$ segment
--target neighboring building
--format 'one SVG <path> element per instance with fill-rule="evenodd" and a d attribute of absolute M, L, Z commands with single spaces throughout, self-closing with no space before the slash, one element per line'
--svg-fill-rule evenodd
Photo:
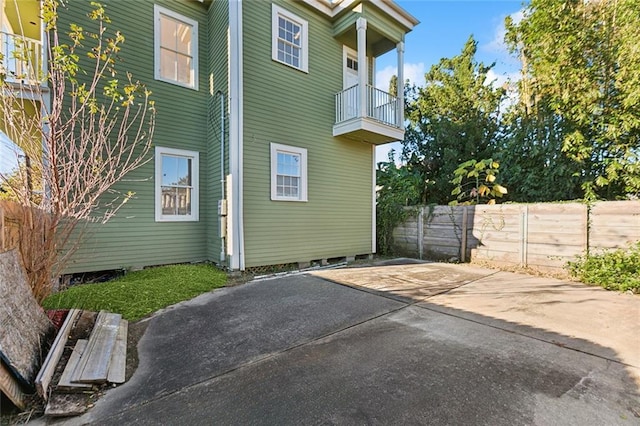
<path fill-rule="evenodd" d="M 152 91 L 157 111 L 153 159 L 117 185 L 118 189 L 137 193 L 111 221 L 92 232 L 68 271 L 74 272 L 209 260 L 235 270 L 375 253 L 375 145 L 403 139 L 403 100 L 375 88 L 375 58 L 391 50 L 397 50 L 399 78 L 402 82 L 404 36 L 419 22 L 390 0 L 347 0 L 331 2 L 324 0 L 227 1 L 167 0 L 103 1 L 113 29 L 121 30 L 126 39 L 117 69 L 129 71 Z M 83 24 L 89 1 L 72 0 L 60 13 L 60 28 L 71 22 Z M 20 4 L 21 0 L 3 0 Z"/>
<path fill-rule="evenodd" d="M 49 92 L 43 76 L 47 66 L 46 51 L 43 47 L 43 30 L 40 18 L 40 2 L 36 0 L 0 0 L 0 54 L 2 58 L 0 62 L 0 73 L 7 85 L 13 92 L 17 103 L 16 108 L 20 108 L 35 116 L 49 101 Z M 4 175 L 10 174 L 17 169 L 19 161 L 24 160 L 24 153 L 13 141 L 11 133 L 0 115 L 0 173 Z M 19 50 L 19 54 L 14 53 Z"/>

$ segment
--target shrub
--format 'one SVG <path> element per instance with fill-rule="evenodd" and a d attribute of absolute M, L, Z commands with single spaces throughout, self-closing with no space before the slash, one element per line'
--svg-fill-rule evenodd
<path fill-rule="evenodd" d="M 586 284 L 599 285 L 609 290 L 627 291 L 631 291 L 636 294 L 640 293 L 640 241 L 626 249 L 620 249 L 594 254 L 586 254 L 578 258 L 575 262 L 569 262 L 567 266 L 571 275 L 577 278 Z"/>

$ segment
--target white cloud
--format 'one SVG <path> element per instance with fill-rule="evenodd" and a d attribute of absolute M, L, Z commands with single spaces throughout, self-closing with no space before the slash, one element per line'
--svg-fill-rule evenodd
<path fill-rule="evenodd" d="M 483 46 L 483 49 L 489 52 L 498 53 L 507 56 L 510 54 L 504 40 L 506 34 L 506 30 L 503 16 L 499 21 L 499 22 L 494 31 L 494 38 L 488 43 Z M 517 24 L 521 22 L 524 16 L 524 10 L 520 8 L 520 10 L 509 15 L 515 24 Z"/>
<path fill-rule="evenodd" d="M 507 72 L 500 74 L 497 73 L 492 69 L 488 71 L 485 81 L 485 85 L 491 85 L 495 88 L 500 87 L 504 87 L 506 90 L 506 96 L 500 106 L 500 110 L 505 113 L 509 107 L 515 104 L 518 100 L 517 82 L 520 80 L 521 76 L 519 72 Z"/>
<path fill-rule="evenodd" d="M 507 86 L 508 89 L 512 88 L 516 83 L 520 80 L 521 76 L 520 72 L 505 72 L 500 74 L 495 72 L 494 69 L 490 69 L 487 74 L 485 81 L 485 85 L 491 84 L 494 87 L 503 87 Z"/>
<path fill-rule="evenodd" d="M 411 83 L 421 86 L 424 86 L 425 64 L 422 62 L 418 63 L 404 63 L 404 78 L 410 80 Z M 397 67 L 387 66 L 381 70 L 377 70 L 375 79 L 377 88 L 381 90 L 387 91 L 389 87 L 389 83 L 392 76 L 397 74 Z"/>

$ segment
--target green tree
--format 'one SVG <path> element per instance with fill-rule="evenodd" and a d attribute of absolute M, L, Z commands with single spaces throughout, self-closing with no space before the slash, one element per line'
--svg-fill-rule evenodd
<path fill-rule="evenodd" d="M 541 102 L 528 106 L 521 102 L 511 108 L 510 112 L 506 114 L 504 129 L 505 135 L 502 149 L 498 151 L 496 157 L 501 163 L 501 178 L 509 190 L 510 201 L 525 202 L 572 200 L 581 198 L 583 193 L 581 188 L 580 165 L 563 153 L 562 148 L 565 135 L 569 132 L 568 123 Z"/>
<path fill-rule="evenodd" d="M 389 153 L 388 162 L 378 162 L 376 176 L 378 189 L 377 194 L 376 219 L 378 253 L 390 254 L 392 250 L 392 235 L 393 229 L 407 218 L 408 212 L 405 207 L 421 203 L 420 195 L 422 188 L 426 183 L 422 181 L 421 174 L 407 165 L 399 166 L 395 163 L 395 154 L 393 150 Z"/>
<path fill-rule="evenodd" d="M 424 87 L 412 87 L 407 90 L 408 103 L 406 110 L 409 123 L 403 144 L 403 159 L 422 175 L 422 181 L 433 181 L 434 185 L 420 196 L 428 202 L 446 204 L 449 200 L 453 185 L 449 180 L 460 163 L 471 158 L 491 158 L 500 138 L 500 105 L 505 95 L 505 89 L 494 87 L 487 79 L 493 64 L 489 66 L 476 62 L 474 58 L 477 48 L 477 42 L 471 36 L 464 46 L 460 55 L 447 59 L 443 59 L 425 75 L 426 83 Z"/>
<path fill-rule="evenodd" d="M 575 173 L 580 179 L 586 197 L 614 198 L 631 194 L 640 195 L 640 53 L 636 45 L 640 39 L 640 5 L 638 0 L 532 0 L 526 8 L 523 21 L 516 23 L 507 19 L 507 41 L 511 49 L 522 57 L 524 76 L 521 97 L 530 106 L 543 101 L 564 124 L 565 132 L 562 138 L 562 151 L 580 167 Z"/>

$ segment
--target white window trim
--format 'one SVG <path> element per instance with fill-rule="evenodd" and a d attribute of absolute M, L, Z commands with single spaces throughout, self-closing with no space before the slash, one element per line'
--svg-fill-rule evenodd
<path fill-rule="evenodd" d="M 183 87 L 189 88 L 194 90 L 198 90 L 198 22 L 168 9 L 158 5 L 154 5 L 154 79 Z M 192 41 L 191 45 L 192 65 L 191 70 L 192 84 L 187 84 L 174 80 L 162 77 L 161 72 L 160 49 L 160 15 L 164 15 L 184 23 L 192 27 Z"/>
<path fill-rule="evenodd" d="M 161 147 L 156 146 L 155 150 L 155 218 L 156 222 L 171 222 L 194 221 L 199 221 L 199 152 L 178 149 Z M 161 199 L 162 193 L 162 155 L 169 155 L 190 158 L 192 159 L 192 185 L 193 189 L 191 203 L 191 215 L 163 215 Z"/>
<path fill-rule="evenodd" d="M 308 59 L 309 55 L 308 44 L 308 22 L 298 16 L 279 6 L 272 4 L 272 59 L 277 62 L 281 63 L 292 68 L 308 73 Z M 295 22 L 301 26 L 301 50 L 300 67 L 296 67 L 288 63 L 278 59 L 278 28 L 279 30 L 278 19 L 279 15 L 288 20 Z"/>
<path fill-rule="evenodd" d="M 304 202 L 308 202 L 307 189 L 307 149 L 275 143 L 271 143 L 270 146 L 271 172 L 271 201 L 283 201 Z M 277 152 L 283 152 L 293 154 L 300 155 L 300 191 L 298 197 L 293 197 L 277 196 Z"/>

